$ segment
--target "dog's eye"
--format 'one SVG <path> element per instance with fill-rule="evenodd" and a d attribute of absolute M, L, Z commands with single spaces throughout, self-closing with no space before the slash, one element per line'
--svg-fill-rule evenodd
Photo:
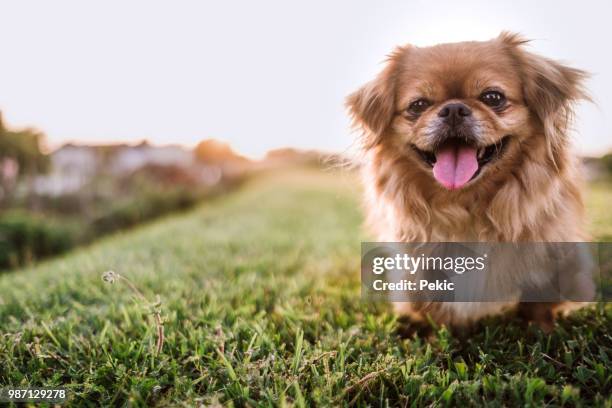
<path fill-rule="evenodd" d="M 498 109 L 504 106 L 506 102 L 506 98 L 502 93 L 498 91 L 490 90 L 491 91 L 486 91 L 481 94 L 479 99 L 485 104 L 493 108 L 497 108 Z"/>
<path fill-rule="evenodd" d="M 424 99 L 418 99 L 410 104 L 407 110 L 409 114 L 416 115 L 423 113 L 429 106 L 430 108 L 431 104 L 428 100 Z"/>

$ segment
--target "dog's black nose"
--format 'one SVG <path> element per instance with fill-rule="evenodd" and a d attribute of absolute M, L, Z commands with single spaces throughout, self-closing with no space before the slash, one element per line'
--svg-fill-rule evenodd
<path fill-rule="evenodd" d="M 449 103 L 442 108 L 438 113 L 439 117 L 445 118 L 445 121 L 451 124 L 458 124 L 462 123 L 464 118 L 470 116 L 472 113 L 471 109 L 463 103 Z"/>

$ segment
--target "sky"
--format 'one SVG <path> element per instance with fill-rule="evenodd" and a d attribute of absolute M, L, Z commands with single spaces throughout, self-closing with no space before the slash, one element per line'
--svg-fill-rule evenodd
<path fill-rule="evenodd" d="M 410 43 L 421 47 L 441 42 L 490 39 L 503 30 L 517 31 L 534 40 L 530 49 L 593 73 L 588 85 L 596 104 L 580 104 L 574 137 L 576 147 L 584 154 L 600 154 L 612 148 L 612 60 L 607 42 L 612 36 L 612 1 L 569 2 L 549 1 L 399 1 L 321 0 L 295 1 L 151 1 L 0 1 L 0 51 L 0 109 L 8 126 L 37 128 L 46 134 L 49 149 L 67 142 L 92 143 L 137 142 L 145 138 L 154 143 L 193 146 L 202 139 L 214 138 L 228 142 L 238 151 L 252 157 L 260 157 L 269 149 L 288 146 L 344 152 L 354 140 L 343 103 L 345 96 L 373 77 L 381 68 L 382 61 L 395 45 Z"/>

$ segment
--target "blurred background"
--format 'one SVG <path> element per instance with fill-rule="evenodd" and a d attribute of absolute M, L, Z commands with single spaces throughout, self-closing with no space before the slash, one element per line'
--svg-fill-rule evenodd
<path fill-rule="evenodd" d="M 0 3 L 0 40 L 3 62 L 0 66 L 0 269 L 9 269 L 64 252 L 108 234 L 175 212 L 229 191 L 261 173 L 298 165 L 326 168 L 329 157 L 347 155 L 353 139 L 343 105 L 343 97 L 374 76 L 392 47 L 408 42 L 423 46 L 441 42 L 490 39 L 503 30 L 517 31 L 532 39 L 532 50 L 593 73 L 588 86 L 596 103 L 579 105 L 573 139 L 582 156 L 593 191 L 610 191 L 612 127 L 608 119 L 612 106 L 612 61 L 601 42 L 612 34 L 608 20 L 612 7 L 606 2 L 590 2 L 581 9 L 574 4 L 548 1 L 470 2 L 380 1 L 374 10 L 370 1 L 301 2 L 263 1 L 256 2 L 146 1 L 119 2 L 27 1 Z"/>

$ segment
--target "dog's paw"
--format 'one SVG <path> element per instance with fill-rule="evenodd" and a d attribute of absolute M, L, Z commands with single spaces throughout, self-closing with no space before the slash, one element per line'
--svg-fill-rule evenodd
<path fill-rule="evenodd" d="M 550 334 L 554 329 L 555 315 L 554 310 L 557 304 L 556 303 L 536 302 L 521 302 L 518 306 L 518 316 L 523 319 L 527 323 L 534 324 L 546 334 Z"/>
<path fill-rule="evenodd" d="M 408 316 L 401 316 L 397 318 L 397 325 L 396 332 L 400 337 L 404 339 L 418 337 L 428 339 L 432 337 L 434 333 L 433 327 L 426 321 L 417 321 L 414 319 L 412 319 Z"/>

